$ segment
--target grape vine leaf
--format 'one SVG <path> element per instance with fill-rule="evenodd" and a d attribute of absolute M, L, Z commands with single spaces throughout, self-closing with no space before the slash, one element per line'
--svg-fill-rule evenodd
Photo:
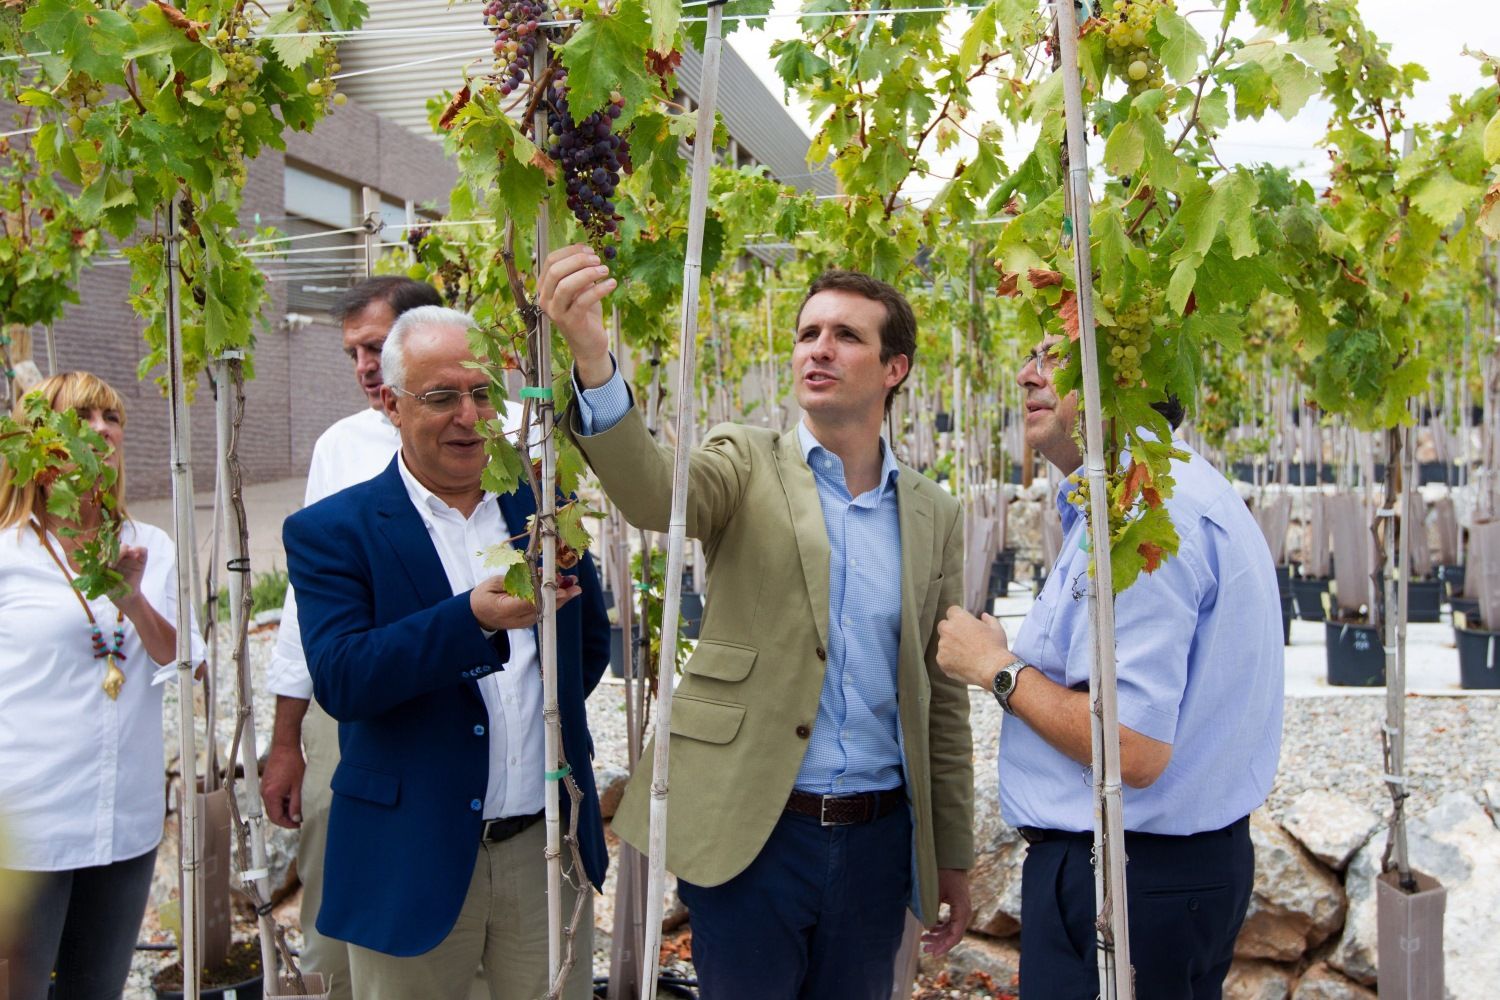
<path fill-rule="evenodd" d="M 651 29 L 651 51 L 667 56 L 671 51 L 681 16 L 680 0 L 648 0 Z"/>
<path fill-rule="evenodd" d="M 507 540 L 488 547 L 483 551 L 483 565 L 488 569 L 499 571 L 504 571 L 515 565 L 525 563 L 525 550 L 518 549 Z"/>
<path fill-rule="evenodd" d="M 66 0 L 38 0 L 21 18 L 22 29 L 33 34 L 36 41 L 52 52 L 54 60 L 61 56 L 63 71 L 73 70 L 105 83 L 124 85 L 125 52 L 136 40 L 136 33 L 129 19 L 117 11 L 91 4 L 87 14 L 77 5 Z"/>
<path fill-rule="evenodd" d="M 654 89 L 653 79 L 646 65 L 646 54 L 652 43 L 651 31 L 641 0 L 622 0 L 610 10 L 604 12 L 595 0 L 588 1 L 583 22 L 561 49 L 561 58 L 568 72 L 569 108 L 576 121 L 604 107 L 611 99 L 611 92 L 618 89 L 628 109 L 635 109 Z"/>
<path fill-rule="evenodd" d="M 1411 193 L 1411 206 L 1440 226 L 1445 226 L 1471 206 L 1477 204 L 1484 192 L 1481 187 L 1464 183 L 1447 174 L 1434 173 Z"/>
<path fill-rule="evenodd" d="M 262 29 L 262 33 L 275 36 L 270 39 L 270 45 L 277 58 L 289 69 L 297 69 L 313 56 L 317 50 L 320 40 L 316 35 L 298 31 L 298 21 L 306 17 L 305 12 L 295 7 L 290 7 L 273 16 Z"/>
<path fill-rule="evenodd" d="M 1180 83 L 1190 80 L 1197 71 L 1199 60 L 1208 55 L 1205 41 L 1187 20 L 1169 7 L 1163 6 L 1157 12 L 1153 28 L 1161 37 L 1160 54 L 1165 67 L 1174 80 Z"/>
<path fill-rule="evenodd" d="M 1500 163 L 1500 111 L 1497 111 L 1489 120 L 1484 130 L 1483 137 L 1483 150 L 1486 161 L 1491 164 Z"/>

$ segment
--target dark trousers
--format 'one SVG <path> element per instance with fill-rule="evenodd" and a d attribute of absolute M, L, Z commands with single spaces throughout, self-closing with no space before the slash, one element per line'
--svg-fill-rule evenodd
<path fill-rule="evenodd" d="M 703 887 L 679 881 L 678 892 L 691 914 L 693 960 L 704 1000 L 859 1000 L 890 997 L 895 955 L 901 941 L 911 894 L 911 819 L 905 806 L 882 818 L 865 823 L 824 827 L 814 818 L 784 812 L 762 851 L 745 871 L 721 886 Z"/>
<path fill-rule="evenodd" d="M 107 865 L 53 872 L 7 872 L 7 882 L 22 885 L 29 898 L 7 940 L 0 939 L 0 956 L 9 960 L 10 1000 L 46 1000 L 50 975 L 56 970 L 55 1000 L 118 1000 L 126 983 L 137 938 L 148 899 L 156 855 L 155 849 L 139 857 Z"/>
<path fill-rule="evenodd" d="M 1126 833 L 1126 869 L 1131 961 L 1135 971 L 1135 993 L 1144 1000 L 1218 1000 L 1233 957 L 1234 943 L 1246 913 L 1252 889 L 1254 859 L 1247 817 L 1221 830 L 1184 837 Z M 1094 875 L 1091 861 L 1092 834 L 1057 835 L 1029 845 L 1023 869 L 1020 994 L 1024 1000 L 1093 1000 L 1099 991 L 1094 921 L 1096 914 Z"/>

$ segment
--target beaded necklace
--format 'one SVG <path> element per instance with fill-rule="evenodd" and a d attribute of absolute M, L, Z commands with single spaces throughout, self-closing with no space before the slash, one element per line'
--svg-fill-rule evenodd
<path fill-rule="evenodd" d="M 126 660 L 126 655 L 123 650 L 124 634 L 123 624 L 124 612 L 117 610 L 117 618 L 112 647 L 105 644 L 102 631 L 88 602 L 72 583 L 72 577 L 48 539 L 45 531 L 37 522 L 32 522 L 40 541 L 59 568 L 81 606 L 90 623 L 94 658 L 106 660 L 106 672 L 102 687 L 107 696 L 115 701 L 127 677 L 117 664 Z"/>

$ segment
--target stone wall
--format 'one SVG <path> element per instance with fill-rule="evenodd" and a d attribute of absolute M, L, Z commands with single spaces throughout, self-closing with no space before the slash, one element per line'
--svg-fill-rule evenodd
<path fill-rule="evenodd" d="M 1374 996 L 1378 965 L 1374 884 L 1385 848 L 1386 826 L 1367 806 L 1334 792 L 1308 789 L 1277 819 L 1265 808 L 1252 815 L 1251 833 L 1257 858 L 1254 891 L 1224 994 L 1227 1000 L 1353 1000 Z M 1412 865 L 1437 879 L 1448 891 L 1444 941 L 1447 995 L 1452 1000 L 1491 1000 L 1500 977 L 1500 915 L 1494 906 L 1500 879 L 1500 782 L 1491 782 L 1477 793 L 1451 792 L 1408 824 Z M 976 767 L 977 862 L 971 879 L 974 914 L 966 941 L 945 960 L 924 959 L 923 971 L 959 983 L 979 971 L 1003 989 L 1013 989 L 1018 977 L 1021 916 L 1021 867 L 1026 844 L 998 814 L 995 767 Z"/>

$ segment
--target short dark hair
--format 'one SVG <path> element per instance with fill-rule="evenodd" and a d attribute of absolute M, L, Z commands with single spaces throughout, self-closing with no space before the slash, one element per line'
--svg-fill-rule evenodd
<path fill-rule="evenodd" d="M 900 390 L 915 363 L 917 340 L 917 325 L 914 313 L 908 300 L 893 286 L 861 272 L 841 269 L 831 269 L 824 272 L 812 282 L 798 309 L 799 322 L 802 310 L 812 297 L 823 291 L 846 291 L 883 304 L 886 310 L 886 318 L 880 329 L 881 345 L 880 359 L 883 364 L 899 353 L 906 356 L 909 363 L 908 374 L 887 392 L 884 409 L 889 413 L 896 393 Z"/>
<path fill-rule="evenodd" d="M 1185 416 L 1185 409 L 1179 398 L 1175 394 L 1169 393 L 1165 399 L 1151 404 L 1152 408 L 1167 419 L 1172 429 L 1177 431 Z"/>
<path fill-rule="evenodd" d="M 406 311 L 419 306 L 443 306 L 443 300 L 435 288 L 429 284 L 400 275 L 385 275 L 370 278 L 346 290 L 333 308 L 333 316 L 340 323 L 360 313 L 378 300 L 389 306 L 394 316 L 399 316 Z"/>

